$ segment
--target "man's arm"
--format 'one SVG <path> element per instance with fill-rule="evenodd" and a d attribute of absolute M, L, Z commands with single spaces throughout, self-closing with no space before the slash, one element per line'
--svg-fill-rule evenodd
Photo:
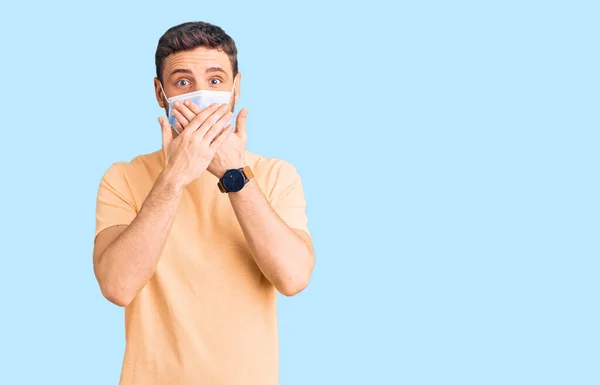
<path fill-rule="evenodd" d="M 294 177 L 286 201 L 280 204 L 277 212 L 271 206 L 257 184 L 252 180 L 239 192 L 229 194 L 232 206 L 257 264 L 264 276 L 283 294 L 289 296 L 297 294 L 307 286 L 315 263 L 314 253 L 310 236 L 304 231 L 290 227 L 288 223 L 305 229 L 305 221 L 299 217 L 298 208 L 303 212 L 304 199 L 295 170 L 288 170 L 282 174 Z M 239 113 L 236 120 L 236 132 L 227 139 L 217 152 L 207 170 L 220 179 L 228 169 L 239 169 L 244 163 L 243 158 L 247 142 L 246 123 L 247 109 L 243 108 Z M 187 122 L 202 112 L 193 102 L 186 101 L 175 106 L 174 114 L 182 128 L 186 128 Z M 280 179 L 281 186 L 287 187 L 287 183 Z M 286 212 L 283 219 L 277 213 Z M 290 210 L 296 212 L 290 216 Z"/>
<path fill-rule="evenodd" d="M 154 273 L 174 220 L 183 189 L 170 182 L 166 174 L 162 172 L 137 215 L 129 226 L 114 226 L 106 229 L 97 235 L 94 250 L 94 270 L 103 295 L 111 302 L 120 306 L 127 306 L 147 283 Z"/>
<path fill-rule="evenodd" d="M 136 214 L 120 189 L 111 188 L 109 181 L 103 181 L 99 195 L 98 214 L 103 220 L 99 223 L 106 228 L 97 235 L 94 251 L 94 270 L 103 295 L 110 301 L 121 306 L 127 306 L 150 279 L 154 273 L 176 215 L 177 209 L 185 186 L 205 172 L 215 153 L 232 131 L 225 127 L 231 117 L 227 108 L 212 105 L 194 118 L 187 130 L 175 138 L 167 119 L 159 118 L 162 130 L 165 166 L 136 216 Z M 120 180 L 111 173 L 109 180 Z M 117 226 L 127 220 L 128 226 Z"/>
<path fill-rule="evenodd" d="M 277 214 L 271 206 L 257 184 L 251 179 L 241 191 L 229 194 L 231 203 L 257 265 L 265 276 L 277 289 L 281 293 L 287 296 L 292 296 L 300 292 L 308 285 L 315 261 L 314 253 L 310 236 L 304 231 L 290 228 Z"/>

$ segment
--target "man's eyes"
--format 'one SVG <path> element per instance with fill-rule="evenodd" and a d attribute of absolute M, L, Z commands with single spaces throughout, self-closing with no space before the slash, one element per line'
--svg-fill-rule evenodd
<path fill-rule="evenodd" d="M 187 87 L 192 84 L 191 83 L 189 80 L 185 79 L 181 79 L 176 82 L 177 86 L 182 87 Z M 212 78 L 208 81 L 211 86 L 215 86 L 220 84 L 224 82 L 219 78 L 215 77 L 216 78 Z"/>

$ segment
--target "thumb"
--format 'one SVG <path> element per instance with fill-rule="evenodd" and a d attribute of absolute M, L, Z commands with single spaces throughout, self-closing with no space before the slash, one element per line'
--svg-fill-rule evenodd
<path fill-rule="evenodd" d="M 162 145 L 164 152 L 167 149 L 173 140 L 173 133 L 171 129 L 171 127 L 168 121 L 168 120 L 163 117 L 159 117 L 158 120 L 161 126 L 162 136 Z"/>
<path fill-rule="evenodd" d="M 238 114 L 237 118 L 236 119 L 236 134 L 242 138 L 246 138 L 246 118 L 248 113 L 248 109 L 247 108 L 243 108 Z"/>

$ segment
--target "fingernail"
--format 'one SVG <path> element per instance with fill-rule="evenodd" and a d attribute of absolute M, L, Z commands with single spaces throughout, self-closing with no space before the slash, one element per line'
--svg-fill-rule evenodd
<path fill-rule="evenodd" d="M 179 107 L 180 106 L 180 102 L 178 101 L 177 100 L 174 104 L 175 107 Z"/>
<path fill-rule="evenodd" d="M 185 102 L 184 100 L 184 105 L 187 106 L 191 105 L 190 104 L 190 103 L 187 99 Z"/>

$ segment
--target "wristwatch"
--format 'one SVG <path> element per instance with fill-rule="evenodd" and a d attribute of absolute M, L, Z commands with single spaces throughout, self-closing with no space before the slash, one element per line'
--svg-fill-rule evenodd
<path fill-rule="evenodd" d="M 237 169 L 233 169 L 227 170 L 223 176 L 219 181 L 217 185 L 222 193 L 236 192 L 241 190 L 254 176 L 249 166 Z"/>

